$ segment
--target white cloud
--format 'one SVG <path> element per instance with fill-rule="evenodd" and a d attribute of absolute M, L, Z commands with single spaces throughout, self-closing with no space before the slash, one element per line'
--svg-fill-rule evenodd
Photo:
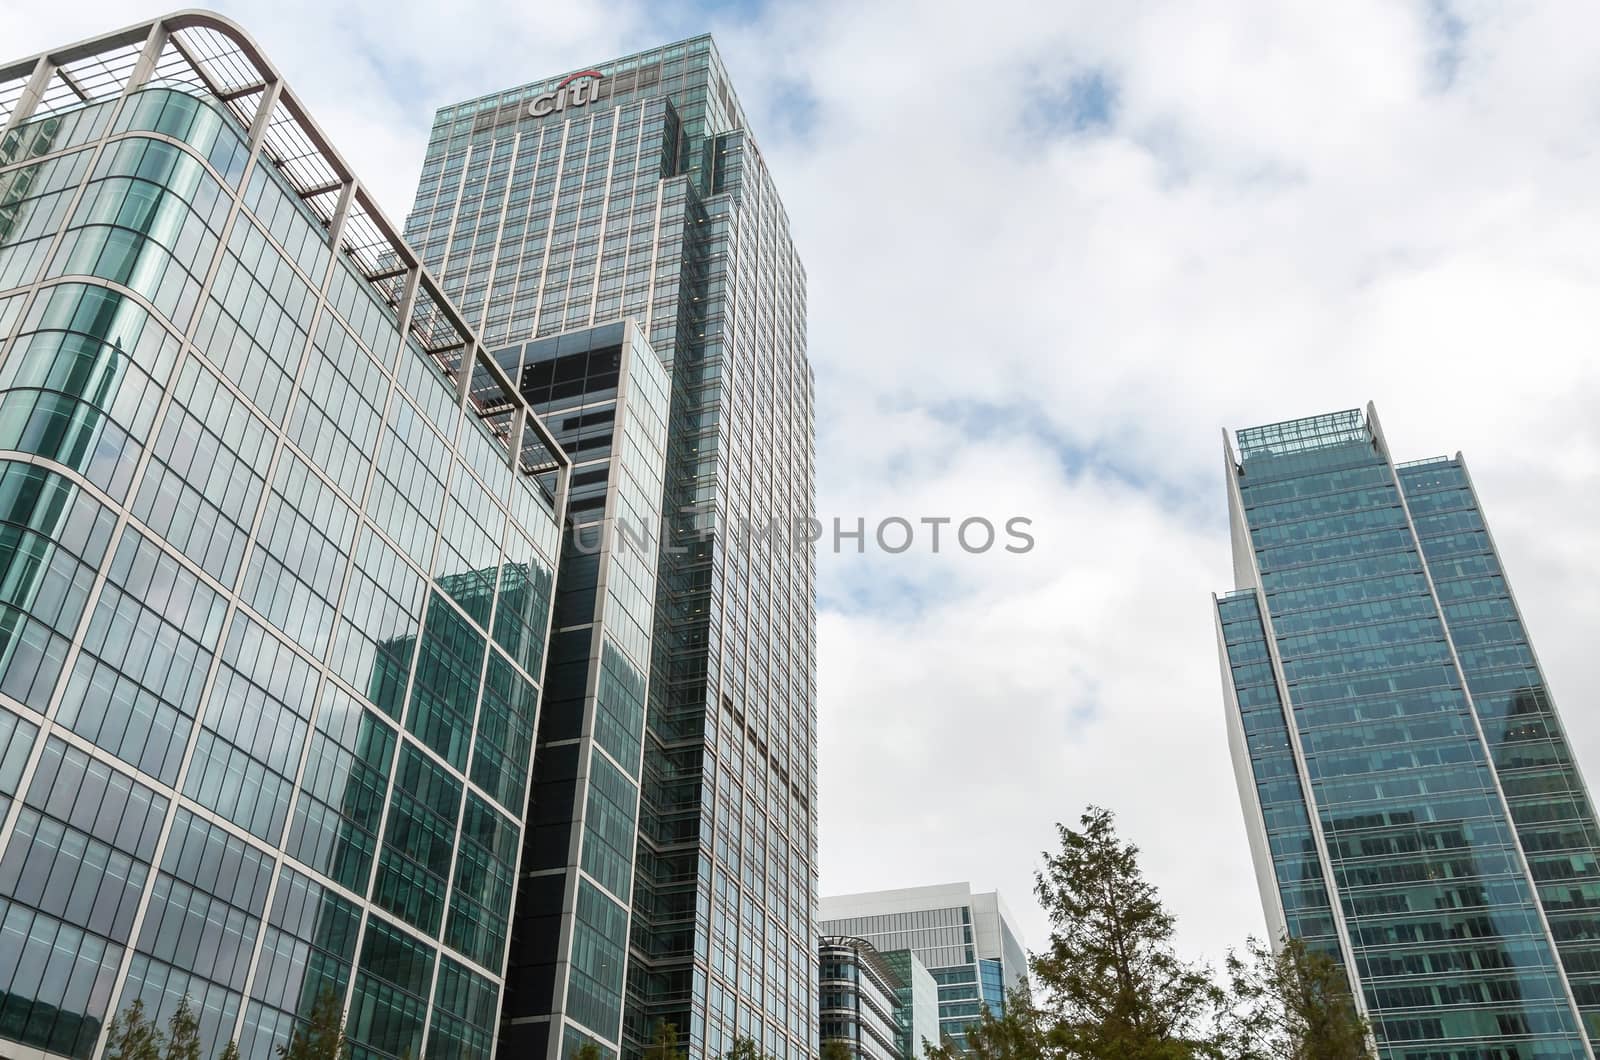
<path fill-rule="evenodd" d="M 811 346 L 817 373 L 823 515 L 1032 515 L 1039 546 L 1027 556 L 822 557 L 823 887 L 829 891 L 965 879 L 1003 890 L 1035 946 L 1044 934 L 1027 892 L 1037 853 L 1089 801 L 1115 808 L 1179 916 L 1184 947 L 1214 956 L 1261 922 L 1226 754 L 1208 593 L 1229 588 L 1218 430 L 1376 402 L 1401 457 L 1465 449 L 1581 760 L 1600 770 L 1599 665 L 1589 644 L 1600 610 L 1594 574 L 1600 457 L 1597 272 L 1600 268 L 1600 14 L 1578 2 L 1453 4 L 1465 35 L 1446 39 L 1428 4 L 1365 0 L 1336 4 L 899 0 L 817 0 L 710 18 L 787 203 L 810 277 Z M 313 4 L 236 9 L 398 221 L 407 208 L 433 107 L 697 29 L 691 9 L 645 5 Z M 108 4 L 52 5 L 0 0 L 8 54 L 41 49 L 129 20 Z M 1111 125 L 1075 135 L 1058 108 L 1067 86 L 1091 71 L 1112 88 Z M 858 593 L 868 577 L 905 597 Z M 789 112 L 797 85 L 813 106 Z"/>
<path fill-rule="evenodd" d="M 1600 612 L 1592 582 L 1600 385 L 1588 354 L 1600 325 L 1595 305 L 1596 16 L 1574 4 L 1461 12 L 1466 36 L 1446 41 L 1422 4 L 998 4 L 983 5 L 849 4 L 797 7 L 724 42 L 736 78 L 773 67 L 809 81 L 818 106 L 809 138 L 767 145 L 811 270 L 813 355 L 818 365 L 823 508 L 834 511 L 1002 511 L 1022 499 L 1037 516 L 1040 547 L 987 585 L 947 562 L 944 594 L 928 573 L 916 578 L 917 620 L 839 606 L 823 614 L 823 882 L 828 891 L 963 878 L 1001 887 L 1020 911 L 1050 824 L 1093 800 L 1118 810 L 1180 918 L 1185 948 L 1214 956 L 1261 923 L 1227 762 L 1207 592 L 1229 588 L 1218 430 L 1376 402 L 1401 458 L 1465 449 L 1582 760 L 1600 764 L 1600 730 L 1584 703 L 1600 683 L 1585 636 Z M 1096 71 L 1113 90 L 1112 127 L 1041 135 L 1017 72 L 1057 86 Z M 1027 443 L 940 417 L 977 399 L 1074 457 L 1130 475 L 1142 490 L 1023 459 Z M 843 557 L 823 561 L 825 588 L 912 568 Z M 1028 911 L 1028 941 L 1043 943 L 1043 923 Z"/>

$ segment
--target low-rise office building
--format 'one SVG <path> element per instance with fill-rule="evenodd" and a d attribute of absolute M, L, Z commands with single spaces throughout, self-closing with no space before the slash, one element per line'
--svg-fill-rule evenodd
<path fill-rule="evenodd" d="M 907 949 L 926 967 L 938 987 L 939 1033 L 929 1040 L 949 1039 L 963 1046 L 967 1026 L 978 1020 L 983 1004 L 998 1012 L 1004 1009 L 1006 992 L 1022 982 L 1026 975 L 1026 955 L 1013 927 L 1014 920 L 996 892 L 974 893 L 966 882 L 822 898 L 819 919 L 824 936 L 843 935 L 864 939 L 882 954 Z"/>
<path fill-rule="evenodd" d="M 843 1042 L 858 1060 L 916 1060 L 924 1055 L 924 1042 L 938 1040 L 937 991 L 931 975 L 910 950 L 881 953 L 866 940 L 847 936 L 826 936 L 819 942 L 819 1023 L 821 1044 Z"/>

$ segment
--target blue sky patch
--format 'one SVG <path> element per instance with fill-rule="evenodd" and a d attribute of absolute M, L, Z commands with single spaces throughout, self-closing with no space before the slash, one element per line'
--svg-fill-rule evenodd
<path fill-rule="evenodd" d="M 1052 89 L 1043 85 L 1034 91 L 1031 102 L 1024 115 L 1024 122 L 1032 130 L 1049 134 L 1079 135 L 1106 130 L 1114 124 L 1118 93 L 1116 83 L 1107 71 L 1095 69 L 1075 73 L 1064 84 Z"/>

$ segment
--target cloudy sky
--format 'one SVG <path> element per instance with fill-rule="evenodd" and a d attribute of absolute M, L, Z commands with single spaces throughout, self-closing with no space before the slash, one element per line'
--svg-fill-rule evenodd
<path fill-rule="evenodd" d="M 821 569 L 822 879 L 825 893 L 965 879 L 1003 892 L 1034 947 L 1046 932 L 1030 896 L 1031 875 L 1053 826 L 1093 802 L 1115 809 L 1178 917 L 1183 949 L 1212 959 L 1262 925 L 1223 730 L 1209 594 L 1231 588 L 1219 431 L 1376 402 L 1400 458 L 1465 450 L 1582 763 L 1600 772 L 1597 545 L 1600 381 L 1593 362 L 1600 307 L 1600 12 L 1584 2 L 1345 0 L 1341 3 L 868 0 L 678 3 L 390 3 L 287 0 L 224 7 L 255 34 L 395 219 L 405 216 L 434 107 L 708 29 L 713 30 L 785 199 L 810 277 L 810 350 L 816 371 L 822 518 L 1029 517 L 1037 546 L 1026 555 L 934 553 L 824 555 Z M 0 0 L 0 52 L 17 57 L 159 13 L 136 5 Z"/>

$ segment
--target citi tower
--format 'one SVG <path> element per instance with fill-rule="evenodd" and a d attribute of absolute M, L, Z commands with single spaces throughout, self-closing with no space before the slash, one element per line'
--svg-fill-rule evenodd
<path fill-rule="evenodd" d="M 699 37 L 445 107 L 437 114 L 406 235 L 574 463 L 507 979 L 502 1045 L 516 1055 L 561 1057 L 586 1040 L 631 1057 L 669 1023 L 692 1056 L 717 1056 L 746 1036 L 775 1058 L 809 1056 L 815 1047 L 816 818 L 815 559 L 811 546 L 767 540 L 745 544 L 729 528 L 801 520 L 815 514 L 813 380 L 806 353 L 805 277 L 775 185 L 711 38 Z M 642 548 L 636 529 L 661 527 Z"/>

